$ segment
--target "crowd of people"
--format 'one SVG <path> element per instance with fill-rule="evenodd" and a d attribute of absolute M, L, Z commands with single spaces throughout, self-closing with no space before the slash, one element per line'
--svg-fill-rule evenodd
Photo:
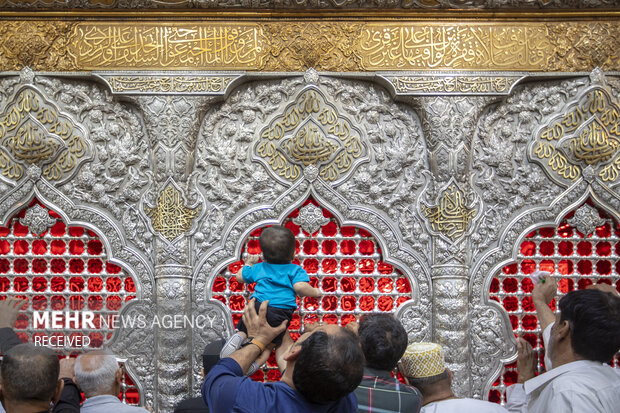
<path fill-rule="evenodd" d="M 557 284 L 551 275 L 544 275 L 534 287 L 532 297 L 543 332 L 546 372 L 537 373 L 535 352 L 527 341 L 518 338 L 518 382 L 508 388 L 505 405 L 456 396 L 452 388 L 452 373 L 445 363 L 443 347 L 436 343 L 409 342 L 407 334 L 399 320 L 388 314 L 368 314 L 345 326 L 317 323 L 308 325 L 295 342 L 287 328 L 293 313 L 296 294 L 318 296 L 321 292 L 309 284 L 307 274 L 289 262 L 294 258 L 295 240 L 282 226 L 262 233 L 259 241 L 266 261 L 245 266 L 238 278 L 240 282 L 256 283 L 255 291 L 244 311 L 237 334 L 208 343 L 202 356 L 204 378 L 201 395 L 181 402 L 175 407 L 175 413 L 206 412 L 218 413 L 255 412 L 345 413 L 350 412 L 384 413 L 397 412 L 450 413 L 551 412 L 586 413 L 614 413 L 620 410 L 620 370 L 607 365 L 620 349 L 620 297 L 615 289 L 605 284 L 570 292 L 561 298 L 557 314 L 548 305 L 557 293 Z M 12 328 L 23 301 L 10 298 L 0 302 L 0 351 L 3 355 L 0 378 L 0 401 L 6 413 L 75 412 L 95 413 L 102 412 L 129 413 L 148 412 L 143 408 L 124 405 L 118 397 L 124 373 L 115 356 L 102 351 L 93 351 L 74 358 L 59 359 L 51 349 L 22 343 Z M 277 382 L 256 382 L 247 376 L 267 361 L 273 350 L 282 379 Z M 86 399 L 80 406 L 80 391 Z"/>

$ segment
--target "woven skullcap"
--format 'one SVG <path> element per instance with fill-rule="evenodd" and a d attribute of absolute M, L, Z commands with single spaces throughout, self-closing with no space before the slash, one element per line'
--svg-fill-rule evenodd
<path fill-rule="evenodd" d="M 443 356 L 443 349 L 439 344 L 428 342 L 422 342 L 418 343 L 413 343 L 409 344 L 400 362 L 400 366 L 403 374 L 408 377 L 415 378 L 423 378 L 435 376 L 443 373 L 446 369 Z"/>

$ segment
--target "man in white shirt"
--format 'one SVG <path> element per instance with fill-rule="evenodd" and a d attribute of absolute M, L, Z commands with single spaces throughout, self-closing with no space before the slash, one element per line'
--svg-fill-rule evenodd
<path fill-rule="evenodd" d="M 610 361 L 620 347 L 620 297 L 609 292 L 605 292 L 598 289 L 571 291 L 559 301 L 560 313 L 555 315 L 555 322 L 551 326 L 546 350 L 553 369 L 534 378 L 533 353 L 530 345 L 520 338 L 518 342 L 519 357 L 518 364 L 518 383 L 507 389 L 507 407 L 510 412 L 533 413 L 549 413 L 554 412 L 573 413 L 612 413 L 617 412 L 620 405 L 620 372 L 602 363 Z M 553 283 L 549 276 L 544 283 Z"/>
<path fill-rule="evenodd" d="M 423 397 L 423 406 L 420 413 L 508 413 L 505 409 L 499 405 L 491 402 L 467 398 L 457 398 L 451 388 L 452 374 L 445 366 L 441 345 L 434 343 L 412 343 L 407 348 L 399 364 L 400 373 L 408 380 L 409 384 L 419 389 Z"/>

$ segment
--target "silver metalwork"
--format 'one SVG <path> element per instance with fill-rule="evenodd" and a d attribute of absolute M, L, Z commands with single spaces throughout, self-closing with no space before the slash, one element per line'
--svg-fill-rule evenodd
<path fill-rule="evenodd" d="M 324 225 L 330 221 L 329 219 L 323 216 L 322 209 L 312 204 L 309 204 L 301 208 L 300 208 L 298 217 L 294 218 L 293 221 L 295 224 L 300 225 L 302 229 L 310 234 L 312 234 L 317 231 L 320 227 Z"/>
<path fill-rule="evenodd" d="M 40 234 L 46 231 L 53 225 L 58 221 L 50 216 L 48 210 L 44 208 L 37 204 L 27 210 L 24 217 L 19 219 L 20 223 L 25 226 L 29 227 L 32 233 L 36 234 Z"/>
<path fill-rule="evenodd" d="M 574 216 L 566 221 L 586 236 L 590 235 L 596 228 L 603 225 L 608 221 L 599 215 L 598 211 L 587 204 L 585 204 L 576 210 Z"/>

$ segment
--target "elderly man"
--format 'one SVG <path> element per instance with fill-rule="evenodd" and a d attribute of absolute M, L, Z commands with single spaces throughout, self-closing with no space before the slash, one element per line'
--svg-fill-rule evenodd
<path fill-rule="evenodd" d="M 81 409 L 81 413 L 105 413 L 109 412 L 120 413 L 149 413 L 146 409 L 138 407 L 126 405 L 120 401 L 118 397 L 121 387 L 123 372 L 119 366 L 115 356 L 99 351 L 95 351 L 78 356 L 75 365 L 75 375 L 74 380 L 83 392 L 86 398 Z"/>
<path fill-rule="evenodd" d="M 289 412 L 304 413 L 325 412 L 352 413 L 357 411 L 357 402 L 353 391 L 359 384 L 362 378 L 364 359 L 358 340 L 354 333 L 335 325 L 320 326 L 312 331 L 304 334 L 291 346 L 283 357 L 287 364 L 280 382 L 272 383 L 262 383 L 254 382 L 243 374 L 254 360 L 270 351 L 266 346 L 279 334 L 286 330 L 286 321 L 277 327 L 271 327 L 266 320 L 267 301 L 263 302 L 257 315 L 252 299 L 245 309 L 243 317 L 251 342 L 220 361 L 207 376 L 202 388 L 203 397 L 211 410 L 218 413 L 235 412 Z"/>
<path fill-rule="evenodd" d="M 595 289 L 573 291 L 565 295 L 559 302 L 560 313 L 555 315 L 555 320 L 551 326 L 546 350 L 553 368 L 545 373 L 535 377 L 533 364 L 525 360 L 533 360 L 531 345 L 520 338 L 518 344 L 519 356 L 518 365 L 518 383 L 509 387 L 507 391 L 507 406 L 510 411 L 527 413 L 567 412 L 609 413 L 617 412 L 620 405 L 620 371 L 603 364 L 611 360 L 620 347 L 620 297 L 614 294 Z M 555 289 L 555 283 L 550 288 Z"/>
<path fill-rule="evenodd" d="M 458 398 L 451 389 L 452 375 L 445 365 L 441 346 L 435 343 L 413 343 L 408 346 L 399 365 L 401 372 L 407 379 L 409 383 L 420 390 L 424 399 L 424 404 L 421 410 L 422 413 L 507 413 L 505 409 L 497 404 L 481 400 L 466 398 Z"/>
<path fill-rule="evenodd" d="M 389 314 L 370 314 L 362 317 L 357 325 L 353 323 L 348 324 L 347 327 L 357 331 L 366 362 L 362 381 L 355 391 L 358 401 L 358 412 L 381 412 L 390 413 L 401 412 L 416 413 L 420 411 L 422 404 L 422 396 L 418 389 L 408 385 L 400 383 L 392 374 L 406 349 L 408 340 L 407 334 L 400 321 Z"/>

